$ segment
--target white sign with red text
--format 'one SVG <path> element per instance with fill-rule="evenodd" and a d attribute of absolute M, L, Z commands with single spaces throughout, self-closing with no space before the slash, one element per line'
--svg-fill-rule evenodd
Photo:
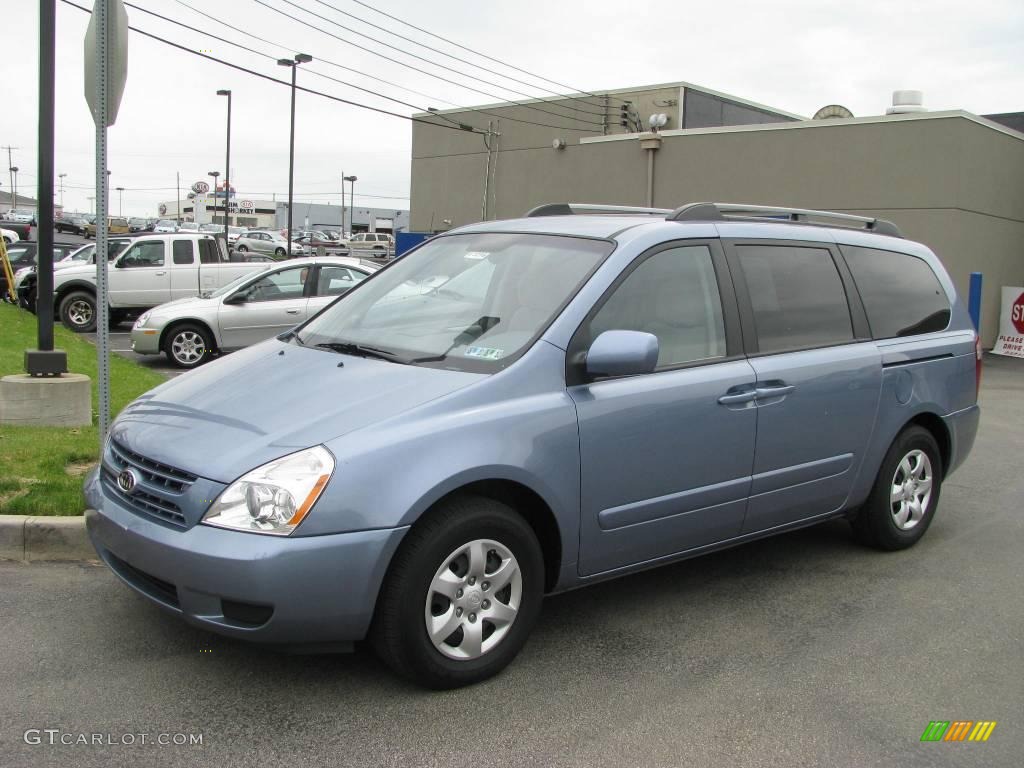
<path fill-rule="evenodd" d="M 999 334 L 992 352 L 998 354 L 1024 358 L 1024 287 L 1004 287 L 1002 289 L 1002 298 L 999 325 Z"/>

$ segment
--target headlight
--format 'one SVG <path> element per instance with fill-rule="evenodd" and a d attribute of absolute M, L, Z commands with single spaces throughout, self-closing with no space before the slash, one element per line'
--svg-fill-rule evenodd
<path fill-rule="evenodd" d="M 331 454 L 322 446 L 315 447 L 278 459 L 251 471 L 230 485 L 215 501 L 202 520 L 205 524 L 257 533 L 276 535 L 289 535 L 305 517 L 316 502 L 332 475 L 335 463 Z"/>
<path fill-rule="evenodd" d="M 145 325 L 152 315 L 152 311 L 147 311 L 140 315 L 137 319 L 133 327 L 140 328 Z"/>

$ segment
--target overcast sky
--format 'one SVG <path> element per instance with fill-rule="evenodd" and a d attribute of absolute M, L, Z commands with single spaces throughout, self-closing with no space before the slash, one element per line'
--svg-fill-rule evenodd
<path fill-rule="evenodd" d="M 595 0 L 525 0 L 483 4 L 475 0 L 370 0 L 369 5 L 500 60 L 574 88 L 596 90 L 683 80 L 807 116 L 828 103 L 842 103 L 859 116 L 884 113 L 894 89 L 922 89 L 929 109 L 964 109 L 978 114 L 1024 110 L 1024 4 L 1019 0 L 902 0 L 784 0 L 706 4 Z M 219 87 L 233 90 L 232 183 L 242 196 L 263 199 L 287 191 L 289 89 L 133 34 L 130 42 L 128 79 L 118 119 L 110 131 L 112 187 L 124 186 L 124 214 L 154 216 L 159 201 L 173 199 L 176 171 L 185 187 L 224 165 L 225 99 L 214 94 Z M 559 88 L 438 41 L 347 0 L 131 0 L 136 5 L 280 58 L 301 51 L 318 59 L 298 72 L 301 85 L 408 115 L 415 111 L 313 75 L 315 70 L 423 107 L 482 104 L 499 100 L 428 76 L 420 68 L 508 99 L 524 98 L 515 91 L 541 96 Z M 300 92 L 297 111 L 295 190 L 299 201 L 339 203 L 340 174 L 357 174 L 356 204 L 408 207 L 411 124 Z M 89 15 L 57 1 L 56 171 L 65 174 L 64 207 L 88 211 L 94 175 L 94 128 L 83 94 L 83 39 Z M 37 4 L 10 0 L 2 10 L 0 145 L 14 145 L 13 164 L 20 167 L 18 189 L 35 197 L 38 51 Z M 270 59 L 237 49 L 128 7 L 131 25 L 284 80 L 289 74 Z M 328 5 L 540 87 L 528 87 L 423 49 L 343 15 Z M 514 90 L 467 79 L 372 42 L 366 35 Z M 414 65 L 412 70 L 343 43 L 332 34 Z M 421 95 L 325 64 L 324 59 L 426 94 Z M 238 26 L 245 34 L 232 31 L 186 6 Z M 310 14 L 318 14 L 364 33 L 357 36 Z M 314 27 L 288 19 L 265 5 L 302 18 Z M 3 173 L 0 189 L 11 191 L 7 173 Z M 113 212 L 119 197 L 112 191 Z"/>

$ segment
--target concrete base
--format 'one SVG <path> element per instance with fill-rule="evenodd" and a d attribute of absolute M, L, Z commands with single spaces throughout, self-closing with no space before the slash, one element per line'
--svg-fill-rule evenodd
<path fill-rule="evenodd" d="M 25 374 L 4 376 L 0 381 L 0 424 L 28 426 L 86 426 L 92 424 L 91 395 L 91 383 L 89 377 L 81 374 L 69 373 L 59 377 L 35 377 Z"/>

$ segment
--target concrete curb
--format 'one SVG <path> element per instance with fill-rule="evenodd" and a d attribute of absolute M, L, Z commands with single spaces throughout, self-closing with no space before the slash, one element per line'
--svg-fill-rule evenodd
<path fill-rule="evenodd" d="M 87 536 L 84 516 L 61 517 L 55 516 L 42 516 L 0 515 L 0 560 L 14 560 L 26 562 L 96 560 L 97 556 Z"/>

